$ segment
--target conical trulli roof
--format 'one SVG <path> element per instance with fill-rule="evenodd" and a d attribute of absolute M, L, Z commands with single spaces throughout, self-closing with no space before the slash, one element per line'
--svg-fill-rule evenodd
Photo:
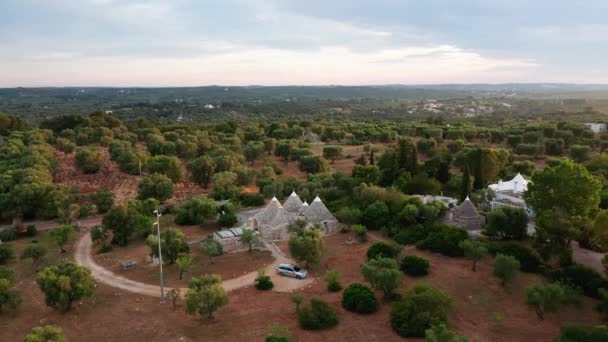
<path fill-rule="evenodd" d="M 477 210 L 467 195 L 467 198 L 462 202 L 460 206 L 454 208 L 454 217 L 456 217 L 462 219 L 475 219 L 479 217 L 480 217 L 480 215 Z"/>
<path fill-rule="evenodd" d="M 303 204 L 301 200 L 295 192 L 294 190 L 292 193 L 284 203 L 283 208 L 289 212 L 298 212 L 301 208 Z"/>
<path fill-rule="evenodd" d="M 285 209 L 284 208 L 280 208 L 277 212 L 276 214 L 269 223 L 269 226 L 273 227 L 277 229 L 280 229 L 286 226 L 290 223 L 290 219 Z"/>
<path fill-rule="evenodd" d="M 323 203 L 319 197 L 317 196 L 310 205 L 303 210 L 303 214 L 307 221 L 314 223 L 318 223 L 322 221 L 329 220 L 335 220 L 334 216 L 331 213 Z"/>
<path fill-rule="evenodd" d="M 278 212 L 282 211 L 283 208 L 279 201 L 274 196 L 273 198 L 264 209 L 260 210 L 254 217 L 261 224 L 268 224 L 274 219 Z"/>

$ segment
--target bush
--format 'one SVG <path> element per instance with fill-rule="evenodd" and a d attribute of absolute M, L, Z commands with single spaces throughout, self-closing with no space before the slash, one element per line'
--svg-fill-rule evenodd
<path fill-rule="evenodd" d="M 102 157 L 101 153 L 98 148 L 90 147 L 86 147 L 78 150 L 75 157 L 75 163 L 76 167 L 86 174 L 97 173 L 101 167 L 102 163 Z"/>
<path fill-rule="evenodd" d="M 608 280 L 604 279 L 600 274 L 591 269 L 579 264 L 575 264 L 565 267 L 549 272 L 548 277 L 550 280 L 560 282 L 575 287 L 579 287 L 585 295 L 594 298 L 600 298 L 599 293 L 599 289 L 602 288 L 608 289 Z"/>
<path fill-rule="evenodd" d="M 318 330 L 327 329 L 336 326 L 338 323 L 338 318 L 335 310 L 324 301 L 320 299 L 312 298 L 309 305 L 303 305 L 298 309 L 297 314 L 299 323 L 302 328 L 308 330 Z"/>
<path fill-rule="evenodd" d="M 561 327 L 561 334 L 557 341 L 558 342 L 591 342 L 608 341 L 608 327 L 604 325 L 593 326 L 578 324 L 570 325 Z"/>
<path fill-rule="evenodd" d="M 413 255 L 407 255 L 401 260 L 400 267 L 401 271 L 411 276 L 422 276 L 428 274 L 429 265 L 429 261 L 423 258 Z"/>
<path fill-rule="evenodd" d="M 14 272 L 9 268 L 5 266 L 0 266 L 0 279 L 6 279 L 12 284 L 14 280 Z"/>
<path fill-rule="evenodd" d="M 270 277 L 271 276 L 266 275 L 264 270 L 260 270 L 257 277 L 255 278 L 254 285 L 256 289 L 261 290 L 271 290 L 274 286 L 274 285 Z"/>
<path fill-rule="evenodd" d="M 527 235 L 527 227 L 528 219 L 527 215 L 523 209 L 509 206 L 505 206 L 491 212 L 487 216 L 487 224 L 485 228 L 485 231 L 488 236 L 495 237 L 504 240 L 508 240 L 512 239 L 517 240 L 523 240 Z"/>
<path fill-rule="evenodd" d="M 340 290 L 341 290 L 342 286 L 339 282 L 339 272 L 335 271 L 327 271 L 325 275 L 325 280 L 327 284 L 327 287 L 328 291 L 332 292 L 336 292 Z"/>
<path fill-rule="evenodd" d="M 379 305 L 374 293 L 369 287 L 358 283 L 352 283 L 347 287 L 343 293 L 341 304 L 344 309 L 361 314 L 366 314 L 376 312 L 378 309 Z"/>
<path fill-rule="evenodd" d="M 422 240 L 426 239 L 430 230 L 420 224 L 415 224 L 402 229 L 401 229 L 395 234 L 394 238 L 399 244 L 404 245 L 408 245 L 415 244 Z"/>
<path fill-rule="evenodd" d="M 11 260 L 14 258 L 14 251 L 12 245 L 4 242 L 0 244 L 0 265 L 2 265 L 6 264 Z"/>
<path fill-rule="evenodd" d="M 153 198 L 158 200 L 163 201 L 171 197 L 174 191 L 173 186 L 173 182 L 167 176 L 159 174 L 152 174 L 147 176 L 141 180 L 138 186 L 139 190 L 139 199 L 144 200 L 149 198 Z"/>
<path fill-rule="evenodd" d="M 264 204 L 264 197 L 262 194 L 244 193 L 243 193 L 238 195 L 238 200 L 242 207 L 256 207 L 263 206 Z"/>
<path fill-rule="evenodd" d="M 447 323 L 448 314 L 451 308 L 451 299 L 444 293 L 427 285 L 418 284 L 404 294 L 401 300 L 392 305 L 390 316 L 391 327 L 402 337 L 425 337 L 425 331 L 435 324 Z"/>
<path fill-rule="evenodd" d="M 429 250 L 446 256 L 455 257 L 459 257 L 464 255 L 464 250 L 459 246 L 460 242 L 468 239 L 468 235 L 466 231 L 462 229 L 448 226 L 442 226 L 431 231 L 425 239 L 416 243 L 416 248 L 424 250 Z"/>
<path fill-rule="evenodd" d="M 103 254 L 111 252 L 113 249 L 114 248 L 110 245 L 103 245 L 97 250 L 97 254 Z"/>
<path fill-rule="evenodd" d="M 530 248 L 515 242 L 493 242 L 488 245 L 488 250 L 491 255 L 501 254 L 515 257 L 520 263 L 522 271 L 531 273 L 535 273 L 539 271 L 542 265 L 542 261 L 535 251 Z"/>
<path fill-rule="evenodd" d="M 1 230 L 0 231 L 0 241 L 4 242 L 13 241 L 17 239 L 17 229 L 14 227 L 8 227 Z"/>
<path fill-rule="evenodd" d="M 379 258 L 393 258 L 397 256 L 402 246 L 396 245 L 390 245 L 384 242 L 379 241 L 373 244 L 368 248 L 367 255 L 368 260 Z"/>
<path fill-rule="evenodd" d="M 181 163 L 179 159 L 174 156 L 158 155 L 153 157 L 148 161 L 148 165 L 147 167 L 150 173 L 157 173 L 165 175 L 169 178 L 174 182 L 180 181 L 181 177 Z"/>
<path fill-rule="evenodd" d="M 25 232 L 26 236 L 33 237 L 37 235 L 38 231 L 37 232 L 37 227 L 34 225 L 28 225 Z"/>
<path fill-rule="evenodd" d="M 356 237 L 358 241 L 362 242 L 366 242 L 368 239 L 368 231 L 366 227 L 362 225 L 353 225 L 352 228 L 353 232 L 354 232 Z"/>
<path fill-rule="evenodd" d="M 97 208 L 97 211 L 102 214 L 107 213 L 111 209 L 114 204 L 114 193 L 108 190 L 99 190 L 91 195 L 91 199 Z"/>
<path fill-rule="evenodd" d="M 494 261 L 494 275 L 500 279 L 503 286 L 508 285 L 513 279 L 517 272 L 520 268 L 520 264 L 518 260 L 514 257 L 501 254 L 497 254 Z"/>
<path fill-rule="evenodd" d="M 24 341 L 25 342 L 67 342 L 67 339 L 64 334 L 62 328 L 50 325 L 34 327 L 29 335 L 25 336 Z"/>
<path fill-rule="evenodd" d="M 197 197 L 184 201 L 177 210 L 175 219 L 175 223 L 182 225 L 194 225 L 196 224 L 201 225 L 213 219 L 217 216 L 217 206 L 214 200 L 204 197 Z"/>

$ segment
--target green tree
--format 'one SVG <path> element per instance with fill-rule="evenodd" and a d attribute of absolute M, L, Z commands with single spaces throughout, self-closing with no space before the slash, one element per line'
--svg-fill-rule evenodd
<path fill-rule="evenodd" d="M 310 155 L 312 156 L 305 156 L 300 159 L 299 167 L 301 171 L 313 174 L 318 173 L 329 171 L 329 167 L 326 160 L 319 156 Z"/>
<path fill-rule="evenodd" d="M 336 212 L 336 216 L 340 222 L 347 224 L 354 224 L 359 223 L 362 215 L 361 211 L 359 209 L 351 207 L 343 207 Z"/>
<path fill-rule="evenodd" d="M 494 275 L 501 279 L 501 285 L 505 286 L 511 283 L 520 267 L 520 262 L 515 258 L 509 255 L 497 254 L 495 258 L 494 265 Z"/>
<path fill-rule="evenodd" d="M 412 175 L 416 174 L 418 169 L 418 164 L 417 151 L 416 147 L 412 141 L 407 138 L 403 138 L 405 139 L 400 139 L 398 148 L 397 153 L 397 161 L 398 169 L 402 172 L 408 173 Z"/>
<path fill-rule="evenodd" d="M 0 243 L 0 265 L 2 265 L 6 264 L 11 260 L 14 258 L 14 252 L 12 244 L 4 242 Z"/>
<path fill-rule="evenodd" d="M 69 241 L 73 229 L 71 226 L 65 225 L 61 227 L 56 229 L 54 229 L 49 231 L 49 235 L 52 240 L 60 247 L 61 253 L 65 253 L 64 245 Z"/>
<path fill-rule="evenodd" d="M 425 332 L 434 325 L 443 323 L 447 323 L 448 315 L 451 309 L 451 300 L 446 294 L 441 291 L 424 284 L 418 284 L 403 294 L 402 299 L 393 304 L 390 314 L 390 320 L 391 326 L 401 337 L 421 337 L 425 336 Z"/>
<path fill-rule="evenodd" d="M 389 209 L 386 203 L 382 201 L 375 201 L 364 210 L 362 217 L 362 223 L 370 229 L 379 229 L 385 226 L 388 221 L 390 217 L 389 213 Z"/>
<path fill-rule="evenodd" d="M 599 180 L 593 176 L 581 165 L 568 160 L 564 160 L 558 165 L 554 167 L 547 167 L 533 175 L 527 191 L 524 195 L 527 204 L 533 208 L 537 214 L 552 209 L 564 211 L 566 215 L 586 217 L 594 210 L 598 208 L 600 197 L 601 184 Z"/>
<path fill-rule="evenodd" d="M 527 235 L 527 229 L 528 217 L 525 211 L 521 208 L 509 206 L 503 206 L 487 214 L 487 223 L 485 227 L 485 231 L 488 236 L 495 237 L 504 240 L 523 240 Z"/>
<path fill-rule="evenodd" d="M 179 276 L 179 280 L 182 280 L 183 275 L 185 272 L 189 272 L 191 268 L 193 259 L 190 255 L 182 255 L 184 256 L 180 256 L 176 259 L 176 263 L 180 271 Z"/>
<path fill-rule="evenodd" d="M 463 336 L 459 336 L 447 327 L 446 323 L 438 323 L 440 324 L 435 324 L 425 331 L 425 342 L 467 342 L 470 340 Z"/>
<path fill-rule="evenodd" d="M 45 303 L 49 306 L 64 312 L 68 311 L 71 307 L 73 302 L 79 301 L 83 298 L 89 298 L 93 295 L 94 287 L 94 283 L 89 269 L 85 267 L 77 265 L 71 262 L 61 262 L 61 263 L 47 267 L 37 275 L 36 281 L 42 291 L 45 295 Z"/>
<path fill-rule="evenodd" d="M 202 241 L 201 242 L 200 246 L 203 254 L 208 256 L 212 264 L 213 262 L 213 257 L 222 255 L 223 253 L 223 248 L 221 244 L 217 241 L 212 238 L 207 238 Z"/>
<path fill-rule="evenodd" d="M 332 145 L 328 145 L 323 148 L 323 157 L 326 159 L 331 160 L 332 164 L 334 163 L 336 159 L 338 159 L 342 157 L 342 147 L 340 146 Z"/>
<path fill-rule="evenodd" d="M 149 172 L 153 174 L 154 173 L 162 174 L 168 177 L 174 182 L 180 181 L 181 177 L 181 163 L 179 159 L 174 156 L 158 155 L 149 159 L 147 167 Z"/>
<path fill-rule="evenodd" d="M 466 258 L 472 261 L 472 270 L 476 271 L 477 262 L 481 260 L 488 255 L 488 251 L 484 243 L 478 240 L 464 240 L 459 243 L 459 246 L 463 249 Z"/>
<path fill-rule="evenodd" d="M 43 258 L 47 254 L 47 250 L 44 246 L 37 243 L 32 243 L 27 246 L 23 251 L 20 258 L 23 259 L 31 258 L 35 264 L 37 264 L 39 260 Z"/>
<path fill-rule="evenodd" d="M 264 149 L 267 153 L 269 156 L 275 150 L 276 140 L 277 139 L 271 138 L 266 138 L 264 141 Z"/>
<path fill-rule="evenodd" d="M 142 214 L 132 207 L 120 206 L 112 208 L 102 221 L 102 227 L 112 233 L 112 243 L 122 246 L 126 246 L 134 234 L 138 233 L 142 236 L 147 236 L 152 228 L 152 220 L 151 216 L 147 216 Z"/>
<path fill-rule="evenodd" d="M 243 152 L 246 160 L 250 162 L 252 166 L 254 162 L 254 161 L 259 158 L 262 154 L 264 150 L 264 146 L 258 142 L 255 142 L 251 141 L 244 147 Z"/>
<path fill-rule="evenodd" d="M 288 163 L 290 154 L 291 154 L 292 149 L 292 145 L 288 142 L 283 141 L 283 142 L 278 143 L 275 149 L 275 155 L 282 157 L 285 163 Z"/>
<path fill-rule="evenodd" d="M 323 244 L 319 229 L 314 229 L 316 228 L 298 230 L 294 231 L 294 224 L 291 224 L 289 228 L 292 234 L 288 242 L 289 252 L 292 257 L 299 262 L 304 262 L 308 268 L 309 265 L 318 265 L 320 261 L 323 251 Z"/>
<path fill-rule="evenodd" d="M 189 199 L 183 202 L 177 210 L 175 218 L 175 223 L 182 225 L 201 225 L 209 222 L 217 217 L 217 205 L 215 201 L 209 198 L 201 196 Z"/>
<path fill-rule="evenodd" d="M 186 313 L 190 315 L 200 314 L 202 316 L 206 316 L 209 320 L 213 319 L 213 313 L 218 309 L 228 303 L 228 298 L 221 284 L 221 277 L 218 275 L 207 275 L 199 278 L 192 278 L 189 284 L 189 288 L 186 297 Z"/>
<path fill-rule="evenodd" d="M 102 154 L 98 148 L 90 147 L 86 147 L 84 148 L 80 148 L 76 153 L 75 159 L 75 163 L 76 167 L 84 173 L 87 174 L 97 173 L 100 169 L 102 164 Z"/>
<path fill-rule="evenodd" d="M 160 242 L 163 259 L 165 260 L 170 264 L 174 264 L 178 257 L 183 253 L 189 253 L 190 249 L 187 239 L 184 233 L 175 228 L 170 228 L 160 232 Z M 151 250 L 151 254 L 156 257 L 158 257 L 158 240 L 156 235 L 152 234 L 148 236 L 146 241 Z"/>
<path fill-rule="evenodd" d="M 113 207 L 114 203 L 114 193 L 108 190 L 99 190 L 91 195 L 91 199 L 97 208 L 97 211 L 102 214 L 107 212 Z"/>
<path fill-rule="evenodd" d="M 361 271 L 365 280 L 369 282 L 374 289 L 383 291 L 385 298 L 391 298 L 393 295 L 393 291 L 400 286 L 403 276 L 399 269 L 396 261 L 391 258 L 375 258 L 362 265 Z"/>
<path fill-rule="evenodd" d="M 21 304 L 22 300 L 20 295 L 18 291 L 12 287 L 12 280 L 5 278 L 0 278 L 0 312 L 3 312 L 7 307 L 11 310 L 15 310 Z"/>
<path fill-rule="evenodd" d="M 192 175 L 193 180 L 198 184 L 207 189 L 210 183 L 216 168 L 216 164 L 214 160 L 210 156 L 204 155 L 192 161 L 190 168 Z"/>
<path fill-rule="evenodd" d="M 103 227 L 99 225 L 97 225 L 92 227 L 90 231 L 91 237 L 92 243 L 101 242 L 104 246 L 106 241 L 109 236 L 109 231 Z"/>
<path fill-rule="evenodd" d="M 340 273 L 337 271 L 330 271 L 332 270 L 325 272 L 325 280 L 327 284 L 328 291 L 332 292 L 336 292 L 340 290 L 342 287 L 339 281 Z"/>
<path fill-rule="evenodd" d="M 258 236 L 256 232 L 254 230 L 250 229 L 243 229 L 240 237 L 240 241 L 248 246 L 248 251 L 251 252 L 253 248 L 254 245 L 258 243 Z"/>
<path fill-rule="evenodd" d="M 546 285 L 534 284 L 527 287 L 526 292 L 526 303 L 530 306 L 534 308 L 537 315 L 540 320 L 543 320 L 546 312 L 556 312 L 565 304 L 576 303 L 578 299 L 578 292 L 566 286 L 559 283 L 551 283 Z"/>
<path fill-rule="evenodd" d="M 67 342 L 67 339 L 64 334 L 62 328 L 50 325 L 34 327 L 30 333 L 24 338 L 24 342 Z"/>
<path fill-rule="evenodd" d="M 163 201 L 173 196 L 174 191 L 173 187 L 173 183 L 171 179 L 164 175 L 156 173 L 150 175 L 143 178 L 138 185 L 139 193 L 138 195 L 139 199 L 144 200 L 148 198 L 153 198 L 158 200 L 162 202 Z"/>

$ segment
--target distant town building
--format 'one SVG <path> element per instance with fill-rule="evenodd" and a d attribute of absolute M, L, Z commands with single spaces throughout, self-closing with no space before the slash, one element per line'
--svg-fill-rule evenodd
<path fill-rule="evenodd" d="M 584 123 L 585 127 L 586 127 L 592 131 L 597 134 L 607 132 L 608 130 L 608 125 L 605 123 Z"/>

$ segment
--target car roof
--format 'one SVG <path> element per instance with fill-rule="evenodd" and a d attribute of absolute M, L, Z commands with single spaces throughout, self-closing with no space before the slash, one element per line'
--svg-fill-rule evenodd
<path fill-rule="evenodd" d="M 279 264 L 278 267 L 293 267 L 296 265 L 290 264 Z"/>

